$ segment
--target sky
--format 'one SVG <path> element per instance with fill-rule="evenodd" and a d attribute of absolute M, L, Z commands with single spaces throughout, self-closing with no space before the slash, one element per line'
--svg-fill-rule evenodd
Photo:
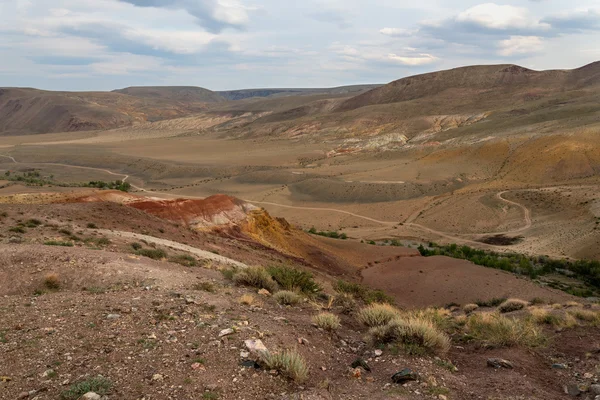
<path fill-rule="evenodd" d="M 199 86 L 214 90 L 280 87 L 328 87 L 366 83 L 386 83 L 406 76 L 467 65 L 513 63 L 537 70 L 575 68 L 600 59 L 600 0 L 508 0 L 493 2 L 462 0 L 301 0 L 0 0 L 0 86 L 34 87 L 51 90 L 109 90 L 131 86 L 174 85 Z"/>

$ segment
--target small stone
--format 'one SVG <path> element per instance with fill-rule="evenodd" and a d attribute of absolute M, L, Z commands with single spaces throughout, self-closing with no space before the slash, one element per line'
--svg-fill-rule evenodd
<path fill-rule="evenodd" d="M 43 378 L 46 378 L 55 373 L 53 369 L 49 369 L 45 371 L 42 375 Z"/>
<path fill-rule="evenodd" d="M 357 379 L 360 379 L 362 374 L 362 372 L 360 368 L 351 368 L 351 376 Z"/>
<path fill-rule="evenodd" d="M 248 368 L 260 369 L 260 366 L 256 361 L 252 360 L 246 360 L 242 362 L 241 361 L 240 366 L 242 366 Z"/>
<path fill-rule="evenodd" d="M 205 385 L 205 390 L 212 391 L 217 391 L 219 388 L 220 387 L 216 384 L 209 384 Z"/>
<path fill-rule="evenodd" d="M 244 342 L 246 347 L 249 351 L 251 353 L 257 356 L 261 356 L 268 352 L 268 350 L 264 344 L 260 339 L 255 340 L 251 339 L 249 339 Z"/>
<path fill-rule="evenodd" d="M 191 366 L 192 369 L 194 370 L 198 370 L 200 369 L 205 370 L 204 366 L 200 363 L 193 363 Z"/>
<path fill-rule="evenodd" d="M 298 338 L 298 343 L 304 345 L 309 345 L 310 343 L 306 338 L 302 337 Z"/>
<path fill-rule="evenodd" d="M 567 394 L 575 397 L 580 395 L 582 393 L 581 392 L 577 384 L 570 384 L 564 387 L 565 394 Z"/>
<path fill-rule="evenodd" d="M 17 399 L 25 399 L 29 397 L 29 392 L 22 392 L 18 395 Z"/>
<path fill-rule="evenodd" d="M 271 294 L 268 290 L 264 289 L 260 289 L 258 292 L 258 294 L 263 296 L 267 297 L 271 296 Z"/>
<path fill-rule="evenodd" d="M 247 351 L 240 351 L 240 357 L 245 359 L 249 357 L 250 353 Z"/>
<path fill-rule="evenodd" d="M 80 397 L 80 400 L 102 400 L 102 397 L 98 394 L 94 392 L 89 392 Z"/>
<path fill-rule="evenodd" d="M 447 396 L 446 396 L 442 394 L 441 393 L 438 397 L 439 400 L 446 400 L 448 399 Z"/>
<path fill-rule="evenodd" d="M 584 376 L 583 374 L 584 379 L 591 379 L 593 378 L 593 374 L 588 372 L 589 373 L 584 373 Z"/>
<path fill-rule="evenodd" d="M 487 360 L 487 366 L 492 367 L 497 369 L 501 368 L 512 369 L 514 368 L 513 364 L 509 361 L 507 360 L 495 358 L 491 358 Z"/>
<path fill-rule="evenodd" d="M 600 395 L 600 384 L 594 384 L 590 386 L 590 392 L 595 395 Z"/>
<path fill-rule="evenodd" d="M 374 351 L 374 353 L 375 357 L 379 357 L 382 356 L 383 352 L 382 350 L 378 349 Z"/>
<path fill-rule="evenodd" d="M 22 238 L 15 236 L 11 236 L 8 241 L 9 243 L 14 244 L 18 244 L 22 243 Z"/>
<path fill-rule="evenodd" d="M 231 328 L 226 328 L 228 329 L 221 330 L 218 336 L 221 337 L 227 336 L 232 334 L 236 332 Z"/>
<path fill-rule="evenodd" d="M 557 363 L 553 364 L 552 363 L 552 368 L 557 369 L 566 369 L 569 367 L 565 364 Z"/>
<path fill-rule="evenodd" d="M 122 316 L 119 314 L 108 314 L 106 318 L 110 320 L 112 320 L 120 318 Z"/>
<path fill-rule="evenodd" d="M 155 381 L 160 382 L 164 380 L 164 376 L 160 374 L 154 374 L 152 378 L 152 381 Z"/>

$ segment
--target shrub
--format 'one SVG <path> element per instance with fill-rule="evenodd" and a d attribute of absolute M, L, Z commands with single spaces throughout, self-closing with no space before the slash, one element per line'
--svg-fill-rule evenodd
<path fill-rule="evenodd" d="M 135 243 L 131 243 L 131 247 L 135 250 L 137 251 L 143 248 L 142 244 L 141 244 L 137 242 L 133 242 Z"/>
<path fill-rule="evenodd" d="M 89 223 L 85 226 L 87 226 L 87 228 L 92 229 L 96 229 L 99 227 L 94 223 Z"/>
<path fill-rule="evenodd" d="M 485 300 L 486 301 L 479 300 L 474 303 L 480 307 L 485 307 L 489 308 L 498 306 L 507 300 L 506 298 L 491 298 L 493 299 Z"/>
<path fill-rule="evenodd" d="M 312 321 L 318 327 L 327 331 L 332 331 L 336 330 L 341 326 L 340 319 L 337 315 L 331 313 L 323 312 L 313 317 Z"/>
<path fill-rule="evenodd" d="M 58 290 L 60 287 L 60 282 L 59 278 L 57 274 L 50 274 L 45 277 L 44 281 L 44 285 L 47 289 L 54 290 Z"/>
<path fill-rule="evenodd" d="M 296 350 L 287 350 L 277 353 L 267 353 L 262 356 L 262 361 L 268 369 L 275 370 L 282 374 L 284 376 L 298 383 L 304 382 L 308 377 L 309 369 L 305 360 Z"/>
<path fill-rule="evenodd" d="M 395 304 L 395 299 L 380 290 L 372 290 L 360 284 L 341 280 L 338 280 L 334 286 L 334 288 L 338 293 L 349 294 L 363 301 L 368 304 L 375 303 L 382 303 Z"/>
<path fill-rule="evenodd" d="M 283 289 L 291 291 L 299 291 L 308 294 L 319 292 L 321 289 L 319 285 L 315 282 L 312 274 L 306 271 L 284 266 L 273 266 L 268 268 L 268 272 L 272 277 Z"/>
<path fill-rule="evenodd" d="M 96 376 L 74 384 L 67 390 L 61 393 L 62 399 L 67 400 L 76 400 L 80 398 L 83 394 L 90 392 L 94 392 L 100 395 L 104 395 L 108 394 L 112 386 L 112 382 L 106 378 L 102 376 Z"/>
<path fill-rule="evenodd" d="M 212 293 L 215 293 L 216 291 L 215 287 L 213 283 L 208 281 L 202 281 L 204 282 L 200 282 L 193 285 L 193 289 L 196 290 L 200 290 Z"/>
<path fill-rule="evenodd" d="M 235 268 L 231 267 L 232 268 L 228 268 L 220 269 L 220 271 L 224 278 L 231 281 L 232 280 L 233 280 L 235 275 L 237 271 Z"/>
<path fill-rule="evenodd" d="M 277 282 L 274 281 L 269 273 L 265 268 L 261 267 L 250 267 L 245 269 L 234 275 L 233 279 L 236 284 L 241 285 L 253 287 L 260 289 L 264 289 L 268 290 L 272 293 L 277 290 Z"/>
<path fill-rule="evenodd" d="M 450 348 L 451 343 L 450 338 L 430 321 L 426 319 L 412 317 L 410 318 L 395 318 L 385 325 L 371 328 L 369 332 L 371 340 L 375 343 L 391 343 L 403 346 L 410 353 L 425 353 L 430 352 L 438 354 L 446 353 Z"/>
<path fill-rule="evenodd" d="M 463 311 L 467 314 L 469 314 L 473 312 L 480 307 L 476 304 L 472 303 L 471 304 L 467 304 L 464 306 L 463 307 Z"/>
<path fill-rule="evenodd" d="M 568 310 L 567 313 L 571 315 L 577 319 L 578 320 L 595 324 L 600 322 L 600 315 L 597 313 L 593 311 L 589 310 L 577 309 L 573 309 L 575 310 Z"/>
<path fill-rule="evenodd" d="M 15 233 L 25 234 L 26 232 L 25 228 L 21 226 L 17 226 L 9 228 L 9 231 Z"/>
<path fill-rule="evenodd" d="M 531 315 L 531 319 L 534 323 L 544 325 L 549 325 L 555 327 L 565 328 L 569 328 L 573 327 L 577 325 L 577 321 L 572 315 L 568 314 L 562 314 L 554 312 L 554 313 L 550 310 L 545 309 L 541 308 L 533 307 L 529 309 Z"/>
<path fill-rule="evenodd" d="M 467 332 L 472 338 L 493 346 L 516 346 L 520 345 L 528 347 L 535 347 L 544 344 L 546 339 L 542 332 L 531 320 L 524 319 L 509 318 L 494 312 L 492 313 L 476 313 L 467 318 L 466 326 Z"/>
<path fill-rule="evenodd" d="M 96 244 L 100 246 L 106 246 L 111 244 L 111 241 L 107 238 L 103 237 L 96 239 Z"/>
<path fill-rule="evenodd" d="M 531 305 L 541 305 L 546 304 L 546 301 L 542 298 L 538 297 L 534 297 L 530 302 Z"/>
<path fill-rule="evenodd" d="M 299 303 L 302 299 L 298 294 L 292 291 L 284 290 L 283 290 L 274 294 L 274 298 L 279 304 L 286 305 L 294 305 Z"/>
<path fill-rule="evenodd" d="M 353 296 L 345 293 L 341 293 L 341 294 L 335 297 L 333 303 L 336 307 L 340 307 L 343 314 L 349 314 L 353 313 L 356 309 L 356 302 Z"/>
<path fill-rule="evenodd" d="M 136 252 L 136 254 L 156 260 L 160 260 L 166 258 L 167 254 L 164 250 L 160 249 L 141 249 Z"/>
<path fill-rule="evenodd" d="M 239 302 L 242 304 L 249 305 L 253 305 L 255 302 L 256 301 L 254 296 L 250 294 L 244 294 L 239 298 Z"/>
<path fill-rule="evenodd" d="M 189 267 L 193 267 L 197 266 L 197 259 L 194 257 L 190 255 L 186 254 L 182 254 L 172 257 L 171 257 L 169 261 L 185 266 Z"/>
<path fill-rule="evenodd" d="M 400 317 L 400 311 L 394 307 L 388 304 L 384 303 L 376 303 L 368 306 L 360 310 L 357 316 L 358 320 L 363 324 L 369 327 L 372 327 L 385 325 L 395 318 Z"/>
<path fill-rule="evenodd" d="M 40 220 L 36 219 L 30 219 L 25 222 L 25 226 L 30 228 L 34 228 L 39 226 L 43 224 L 42 223 Z"/>
<path fill-rule="evenodd" d="M 498 306 L 498 309 L 501 313 L 505 313 L 517 311 L 522 309 L 528 306 L 529 304 L 528 302 L 518 299 L 509 299 L 504 302 Z"/>

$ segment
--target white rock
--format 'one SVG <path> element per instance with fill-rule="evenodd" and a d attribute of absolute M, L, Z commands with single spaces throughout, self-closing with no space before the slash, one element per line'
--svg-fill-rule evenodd
<path fill-rule="evenodd" d="M 383 351 L 379 349 L 376 349 L 374 352 L 374 353 L 376 357 L 380 357 L 383 353 Z"/>
<path fill-rule="evenodd" d="M 255 340 L 251 339 L 249 339 L 244 342 L 246 346 L 250 353 L 260 356 L 266 353 L 268 353 L 268 350 L 264 344 L 260 339 Z"/>
<path fill-rule="evenodd" d="M 236 332 L 231 328 L 226 328 L 228 329 L 221 330 L 218 336 L 221 337 L 227 336 L 232 334 Z"/>
<path fill-rule="evenodd" d="M 101 396 L 94 392 L 89 392 L 80 397 L 80 400 L 101 400 L 102 398 Z"/>

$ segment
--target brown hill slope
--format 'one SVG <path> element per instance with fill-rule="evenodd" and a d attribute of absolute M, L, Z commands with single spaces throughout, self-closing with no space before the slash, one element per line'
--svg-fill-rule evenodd
<path fill-rule="evenodd" d="M 140 98 L 119 93 L 105 92 L 61 92 L 45 91 L 27 88 L 0 88 L 0 134 L 23 134 L 110 129 L 146 121 L 154 121 L 185 116 L 206 109 L 206 102 L 195 101 L 181 102 L 166 98 Z"/>
<path fill-rule="evenodd" d="M 113 93 L 117 93 L 124 94 L 141 98 L 158 99 L 164 99 L 182 102 L 218 102 L 225 101 L 224 97 L 217 93 L 201 87 L 185 86 L 144 86 L 140 87 L 130 87 L 113 91 Z"/>
<path fill-rule="evenodd" d="M 338 111 L 345 111 L 367 106 L 407 101 L 419 98 L 433 96 L 451 89 L 460 89 L 474 92 L 487 91 L 496 95 L 509 92 L 538 90 L 551 91 L 578 89 L 597 82 L 600 77 L 598 62 L 575 70 L 561 70 L 535 71 L 515 65 L 492 65 L 463 67 L 404 78 L 352 98 L 340 105 Z"/>

